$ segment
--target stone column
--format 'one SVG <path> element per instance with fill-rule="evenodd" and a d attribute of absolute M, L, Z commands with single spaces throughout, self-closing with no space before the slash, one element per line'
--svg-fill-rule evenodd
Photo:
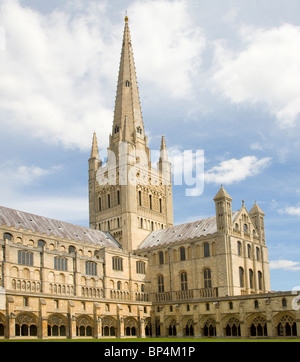
<path fill-rule="evenodd" d="M 46 307 L 46 303 L 45 299 L 41 298 L 40 301 L 40 314 L 39 323 L 38 334 L 38 338 L 42 339 L 48 337 L 48 323 Z"/>
<path fill-rule="evenodd" d="M 96 324 L 97 328 L 96 329 L 96 338 L 101 339 L 102 337 L 102 318 L 99 316 L 98 315 L 96 322 L 97 320 Z"/>
<path fill-rule="evenodd" d="M 145 320 L 146 319 L 142 318 L 140 320 L 140 338 L 146 338 L 145 331 Z"/>
<path fill-rule="evenodd" d="M 176 311 L 176 331 L 177 337 L 183 337 L 183 330 L 182 326 L 180 322 L 180 305 L 178 304 L 175 305 Z"/>
<path fill-rule="evenodd" d="M 155 311 L 155 307 L 152 307 L 150 313 L 151 323 L 151 327 L 152 337 L 156 337 L 156 320 Z"/>
<path fill-rule="evenodd" d="M 94 336 L 96 338 L 101 338 L 102 336 L 102 319 L 100 316 L 100 304 L 96 302 L 94 302 L 94 317 L 93 315 L 95 325 Z"/>
<path fill-rule="evenodd" d="M 295 310 L 296 320 L 297 336 L 300 337 L 300 311 L 299 308 L 296 312 Z"/>
<path fill-rule="evenodd" d="M 7 338 L 10 339 L 15 338 L 15 320 L 16 316 L 13 312 L 14 308 L 14 301 L 13 297 L 9 296 L 7 296 Z"/>
<path fill-rule="evenodd" d="M 241 322 L 240 325 L 241 337 L 246 338 L 248 337 L 248 327 L 244 310 L 244 303 L 242 300 L 239 305 L 239 309 L 240 321 Z"/>
<path fill-rule="evenodd" d="M 76 338 L 76 318 L 74 314 L 74 303 L 73 301 L 69 301 L 68 305 L 69 319 L 70 326 L 69 327 L 69 338 L 72 339 Z"/>
<path fill-rule="evenodd" d="M 122 317 L 120 318 L 119 327 L 119 336 L 120 338 L 124 338 L 125 334 L 124 327 L 124 318 Z"/>

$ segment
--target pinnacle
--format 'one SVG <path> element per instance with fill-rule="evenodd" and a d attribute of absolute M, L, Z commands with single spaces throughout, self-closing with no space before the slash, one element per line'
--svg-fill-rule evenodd
<path fill-rule="evenodd" d="M 93 137 L 92 145 L 91 158 L 97 158 L 99 157 L 99 153 L 97 139 L 96 132 L 94 132 Z"/>
<path fill-rule="evenodd" d="M 228 198 L 228 199 L 232 200 L 230 196 L 224 188 L 222 184 L 221 187 L 217 194 L 214 198 L 215 202 L 218 199 L 224 198 Z"/>

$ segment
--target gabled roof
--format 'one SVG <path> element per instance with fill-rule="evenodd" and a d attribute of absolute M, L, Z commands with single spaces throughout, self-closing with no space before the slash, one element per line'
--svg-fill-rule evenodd
<path fill-rule="evenodd" d="M 177 242 L 200 237 L 216 233 L 217 231 L 216 221 L 216 217 L 210 217 L 210 218 L 175 226 L 168 228 L 160 230 L 154 231 L 140 244 L 138 250 L 160 246 L 163 246 Z"/>
<path fill-rule="evenodd" d="M 41 234 L 41 240 L 43 234 L 51 236 L 69 239 L 71 241 L 75 241 L 88 244 L 99 245 L 99 247 L 122 248 L 120 244 L 108 233 L 64 222 L 45 217 L 0 206 L 0 225 L 4 225 L 18 229 L 22 229 L 31 231 L 35 233 Z"/>
<path fill-rule="evenodd" d="M 216 217 L 214 216 L 205 219 L 175 226 L 168 228 L 160 230 L 154 231 L 148 235 L 144 241 L 139 246 L 138 250 L 153 248 L 191 239 L 198 238 L 216 233 L 217 231 Z M 232 212 L 232 220 L 235 221 L 239 211 Z"/>

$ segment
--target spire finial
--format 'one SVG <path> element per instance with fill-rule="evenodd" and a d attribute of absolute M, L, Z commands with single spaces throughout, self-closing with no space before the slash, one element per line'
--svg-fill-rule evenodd
<path fill-rule="evenodd" d="M 128 22 L 127 9 L 125 12 L 125 22 L 128 23 Z"/>
<path fill-rule="evenodd" d="M 99 153 L 97 139 L 96 133 L 95 130 L 93 134 L 92 149 L 91 154 L 91 158 L 97 158 L 99 157 Z"/>

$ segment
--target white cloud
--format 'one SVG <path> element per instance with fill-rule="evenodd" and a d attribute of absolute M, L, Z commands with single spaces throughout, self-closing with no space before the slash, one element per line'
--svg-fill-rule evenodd
<path fill-rule="evenodd" d="M 296 262 L 288 260 L 273 260 L 275 261 L 270 261 L 270 265 L 269 265 L 271 270 L 277 269 L 281 269 L 286 270 L 296 271 L 300 270 L 300 262 Z"/>
<path fill-rule="evenodd" d="M 33 165 L 29 166 L 25 165 L 18 165 L 16 162 L 8 161 L 0 165 L 1 178 L 0 182 L 1 190 L 1 194 L 5 189 L 7 190 L 33 184 L 38 181 L 41 177 L 49 175 L 53 173 L 61 167 L 59 166 L 54 166 L 48 169 L 44 169 L 40 167 Z"/>
<path fill-rule="evenodd" d="M 17 132 L 24 132 L 51 144 L 58 143 L 68 148 L 75 147 L 85 150 L 90 149 L 93 130 L 101 137 L 101 147 L 106 146 L 113 119 L 113 105 L 120 54 L 123 23 L 122 17 L 116 26 L 107 18 L 108 2 L 85 1 L 79 0 L 74 4 L 70 1 L 50 13 L 44 14 L 15 0 L 3 0 L 0 5 L 0 23 L 6 34 L 6 50 L 0 52 L 0 117 L 6 125 Z M 130 4 L 128 10 L 139 75 L 150 84 L 149 96 L 153 94 L 152 86 L 167 97 L 188 98 L 191 94 L 192 82 L 199 68 L 200 56 L 205 44 L 205 40 L 199 27 L 195 26 L 186 1 L 182 0 L 168 1 L 149 0 L 143 2 L 135 1 Z"/>
<path fill-rule="evenodd" d="M 0 165 L 0 171 L 1 175 L 0 182 L 0 200 L 1 205 L 20 210 L 44 216 L 71 222 L 82 222 L 86 221 L 86 227 L 88 222 L 88 199 L 87 195 L 82 196 L 78 195 L 77 189 L 77 196 L 69 195 L 57 195 L 57 190 L 44 192 L 39 189 L 36 189 L 36 185 L 40 186 L 42 181 L 50 177 L 60 170 L 62 166 L 54 166 L 46 169 L 33 165 L 29 166 L 25 165 L 18 165 L 17 162 L 9 161 Z M 69 187 L 68 192 L 71 191 Z"/>
<path fill-rule="evenodd" d="M 195 22 L 189 8 L 187 1 L 181 0 L 169 1 L 149 0 L 147 1 L 136 1 L 128 8 L 129 20 L 130 24 L 132 18 L 132 29 L 131 33 L 133 40 L 136 64 L 138 64 L 138 78 L 145 80 L 156 87 L 156 91 L 163 92 L 164 96 L 188 99 L 193 95 L 192 89 L 195 76 L 199 77 L 199 70 L 201 63 L 201 56 L 206 44 L 205 37 L 202 30 Z"/>
<path fill-rule="evenodd" d="M 238 104 L 238 103 L 247 102 L 251 104 L 263 104 L 269 112 L 276 117 L 279 123 L 282 127 L 293 126 L 300 114 L 300 95 L 299 91 L 300 77 L 300 27 L 287 24 L 269 29 L 263 29 L 245 26 L 241 28 L 240 35 L 244 46 L 242 50 L 231 51 L 223 40 L 215 43 L 215 67 L 212 81 L 217 90 L 232 102 Z"/>
<path fill-rule="evenodd" d="M 265 157 L 267 158 L 258 159 L 254 156 L 247 156 L 240 159 L 233 159 L 222 161 L 218 166 L 214 166 L 205 173 L 205 182 L 209 183 L 222 184 L 230 184 L 239 182 L 245 180 L 247 177 L 254 176 L 260 173 L 267 167 L 270 165 L 271 158 Z"/>
<path fill-rule="evenodd" d="M 299 217 L 300 219 L 300 206 L 296 207 L 292 206 L 290 207 L 288 207 L 284 209 L 284 212 L 290 215 Z"/>
<path fill-rule="evenodd" d="M 255 142 L 251 144 L 250 147 L 252 150 L 261 150 L 259 151 L 263 150 L 263 148 L 258 142 Z"/>
<path fill-rule="evenodd" d="M 110 57 L 114 54 L 113 50 L 115 42 L 111 25 L 102 18 L 105 7 L 101 4 L 89 3 L 86 8 L 72 16 L 69 11 L 57 10 L 49 14 L 44 15 L 28 7 L 22 6 L 15 0 L 4 0 L 0 6 L 0 22 L 6 32 L 6 50 L 0 53 L 0 101 L 1 117 L 8 126 L 18 132 L 24 131 L 47 142 L 54 143 L 60 143 L 67 147 L 78 147 L 82 149 L 90 149 L 92 134 L 95 129 L 107 135 L 111 127 L 112 119 L 112 110 L 107 107 L 107 87 L 111 87 L 111 92 L 113 95 L 113 88 L 110 84 L 112 65 L 117 69 L 118 59 L 115 63 Z M 111 33 L 109 41 L 105 42 L 105 38 Z"/>
<path fill-rule="evenodd" d="M 80 222 L 84 222 L 84 226 L 88 226 L 88 201 L 87 197 L 83 196 L 67 196 L 45 195 L 39 195 L 27 197 L 26 195 L 21 194 L 14 200 L 10 200 L 9 207 L 39 215 L 52 218 L 57 220 L 61 220 L 73 223 Z"/>

